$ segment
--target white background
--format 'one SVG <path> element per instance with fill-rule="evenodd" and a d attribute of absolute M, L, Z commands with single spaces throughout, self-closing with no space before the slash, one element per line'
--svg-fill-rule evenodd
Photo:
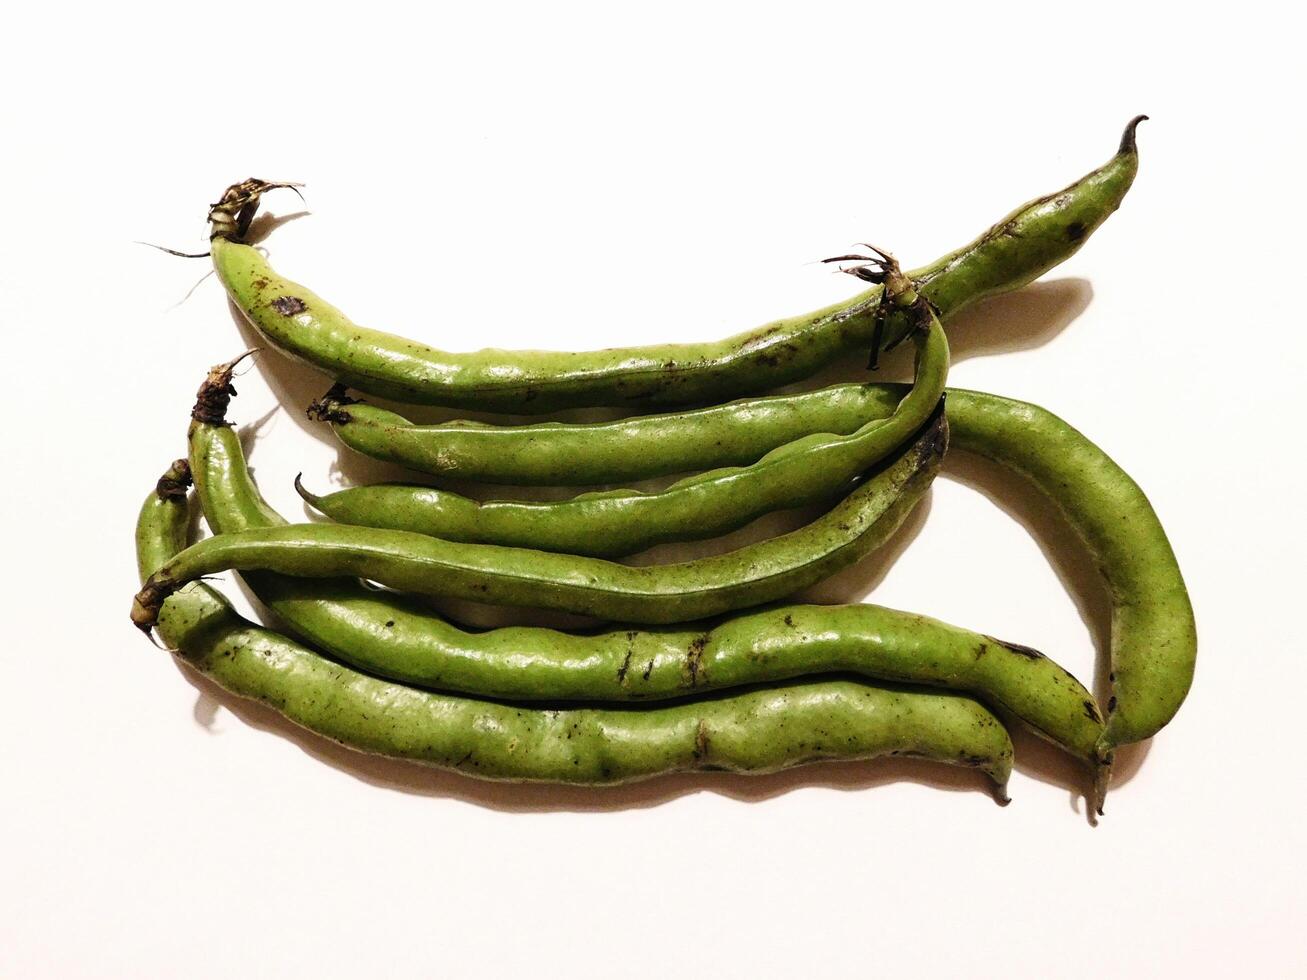
<path fill-rule="evenodd" d="M 320 5 L 114 5 L 9 16 L 1 61 L 5 224 L 0 239 L 7 635 L 0 731 L 0 973 L 6 977 L 733 976 L 876 973 L 915 976 L 1303 976 L 1304 855 L 1301 451 L 1303 75 L 1295 30 L 1257 2 L 1205 14 L 1142 5 L 791 5 L 465 5 L 414 13 L 371 2 L 330 12 Z M 769 778 L 677 777 L 607 793 L 502 787 L 373 761 L 330 747 L 195 679 L 129 628 L 134 513 L 157 474 L 182 448 L 188 408 L 205 368 L 249 346 L 206 266 L 132 245 L 136 238 L 201 251 L 206 207 L 228 183 L 250 175 L 307 181 L 308 215 L 280 225 L 266 242 L 275 265 L 366 322 L 441 345 L 576 348 L 712 338 L 843 298 L 857 287 L 812 261 L 870 238 L 918 265 L 967 240 L 1021 201 L 1060 187 L 1111 156 L 1124 121 L 1143 111 L 1141 175 L 1123 207 L 1077 255 L 1035 287 L 954 320 L 954 382 L 1037 401 L 1072 421 L 1139 479 L 1169 530 L 1196 605 L 1202 649 L 1193 693 L 1171 727 L 1128 757 L 1100 827 L 1087 826 L 1074 766 L 1022 736 L 1011 807 L 995 807 L 978 777 L 924 764 L 832 765 Z M 1105 637 L 1105 602 L 1086 559 L 1030 494 L 983 466 L 957 459 L 887 556 L 817 590 L 822 599 L 874 599 L 1038 646 L 1088 680 Z M 289 483 L 299 469 L 315 487 L 394 473 L 347 458 L 301 410 L 326 381 L 270 352 L 239 380 L 233 419 L 261 425 L 250 455 L 265 493 L 286 514 L 303 515 Z M 301 208 L 285 194 L 267 202 L 281 216 Z"/>

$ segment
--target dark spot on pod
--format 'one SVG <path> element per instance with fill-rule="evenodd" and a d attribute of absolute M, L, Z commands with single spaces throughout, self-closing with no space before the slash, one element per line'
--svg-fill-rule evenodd
<path fill-rule="evenodd" d="M 792 615 L 788 614 L 784 618 L 784 623 L 788 626 L 793 628 L 795 625 L 793 621 Z"/>
<path fill-rule="evenodd" d="M 280 314 L 288 317 L 304 312 L 307 308 L 306 304 L 299 298 L 291 296 L 284 296 L 275 298 L 270 304 L 273 309 Z"/>
<path fill-rule="evenodd" d="M 1031 660 L 1039 660 L 1044 659 L 1044 655 L 1039 651 L 1027 646 L 1023 645 L 999 640 L 992 637 L 985 637 L 990 641 L 1003 647 L 1014 653 Z"/>
<path fill-rule="evenodd" d="M 975 654 L 975 659 L 979 660 L 989 652 L 989 645 L 981 642 L 978 647 Z"/>
<path fill-rule="evenodd" d="M 696 742 L 694 752 L 696 759 L 700 759 L 706 755 L 708 746 L 708 734 L 706 722 L 701 720 L 697 728 L 696 735 Z"/>
<path fill-rule="evenodd" d="M 172 464 L 168 473 L 159 478 L 156 485 L 156 495 L 161 499 L 184 499 L 192 482 L 191 471 L 187 460 L 179 459 Z"/>
<path fill-rule="evenodd" d="M 384 624 L 388 628 L 392 628 L 395 624 L 395 620 L 389 620 Z"/>
<path fill-rule="evenodd" d="M 617 672 L 617 681 L 619 685 L 623 685 L 629 668 L 632 657 L 632 651 L 628 650 L 622 663 Z"/>
<path fill-rule="evenodd" d="M 268 286 L 268 280 L 265 278 L 259 278 L 254 280 L 252 284 L 253 288 L 257 290 L 262 290 Z"/>
<path fill-rule="evenodd" d="M 1066 228 L 1066 235 L 1069 241 L 1074 242 L 1079 242 L 1083 240 L 1087 232 L 1086 226 L 1081 222 L 1073 222 Z"/>
<path fill-rule="evenodd" d="M 1096 706 L 1092 701 L 1086 700 L 1083 703 L 1085 713 L 1088 718 L 1097 723 L 1102 721 Z"/>
<path fill-rule="evenodd" d="M 642 678 L 647 681 L 650 677 L 655 662 L 651 659 L 642 673 Z"/>
<path fill-rule="evenodd" d="M 686 664 L 689 674 L 691 687 L 696 686 L 701 668 L 703 652 L 709 638 L 707 634 L 702 634 L 691 641 L 688 648 Z"/>
<path fill-rule="evenodd" d="M 1116 679 L 1115 672 L 1109 672 L 1108 679 L 1110 683 L 1115 683 Z"/>
<path fill-rule="evenodd" d="M 1109 698 L 1107 706 L 1108 712 L 1111 713 L 1115 711 L 1117 700 L 1115 696 Z"/>

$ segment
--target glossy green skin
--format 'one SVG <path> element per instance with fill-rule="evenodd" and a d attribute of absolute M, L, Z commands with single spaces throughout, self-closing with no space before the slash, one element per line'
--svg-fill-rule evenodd
<path fill-rule="evenodd" d="M 302 525 L 255 529 L 219 535 L 188 548 L 158 572 L 133 604 L 133 620 L 148 630 L 157 600 L 182 583 L 222 570 L 267 571 L 300 577 L 348 576 L 366 579 L 403 591 L 570 612 L 638 623 L 669 623 L 697 619 L 779 599 L 824 578 L 864 557 L 893 533 L 932 482 L 947 444 L 947 427 L 941 412 L 900 456 L 866 480 L 827 513 L 798 530 L 727 553 L 676 564 L 634 567 L 599 559 L 491 545 L 454 543 L 411 532 L 338 525 Z"/>
<path fill-rule="evenodd" d="M 422 427 L 385 408 L 361 402 L 341 404 L 328 397 L 320 401 L 337 436 L 348 447 L 369 456 L 419 471 L 487 483 L 530 486 L 577 486 L 634 481 L 676 473 L 687 473 L 729 466 L 748 466 L 775 448 L 820 431 L 840 435 L 856 431 L 866 420 L 855 386 L 840 386 L 840 390 L 754 398 L 671 414 L 636 416 L 594 424 L 547 422 L 517 426 L 460 421 Z M 830 399 L 847 392 L 849 403 L 840 409 L 830 405 Z M 812 409 L 840 420 L 833 425 L 812 417 Z M 740 426 L 742 417 L 749 417 L 749 426 Z"/>
<path fill-rule="evenodd" d="M 1094 443 L 1057 416 L 1031 404 L 975 392 L 950 390 L 947 398 L 954 445 L 979 454 L 1025 477 L 1049 498 L 1090 551 L 1110 591 L 1112 602 L 1109 679 L 1114 689 L 1107 706 L 1107 728 L 1099 744 L 1100 754 L 1109 759 L 1112 748 L 1151 737 L 1173 718 L 1191 688 L 1196 659 L 1197 637 L 1193 610 L 1180 569 L 1164 529 L 1141 487 Z"/>
<path fill-rule="evenodd" d="M 1184 579 L 1164 528 L 1142 489 L 1104 451 L 1062 419 L 1036 405 L 981 392 L 949 388 L 946 395 L 951 445 L 988 459 L 1026 478 L 1054 505 L 1090 551 L 1113 599 L 1109 677 L 1114 693 L 1108 704 L 1108 725 L 1099 750 L 1106 757 L 1116 746 L 1141 741 L 1154 735 L 1174 717 L 1192 685 L 1197 649 L 1196 622 Z M 825 389 L 831 396 L 823 425 L 837 424 L 850 412 L 863 419 L 891 413 L 906 389 L 900 385 L 848 385 Z M 815 416 L 821 413 L 815 400 L 808 406 Z M 751 425 L 750 416 L 741 415 L 739 425 Z"/>
<path fill-rule="evenodd" d="M 578 353 L 492 350 L 454 354 L 354 324 L 341 312 L 302 286 L 278 275 L 259 250 L 218 236 L 211 243 L 214 268 L 233 302 L 273 345 L 355 389 L 397 401 L 519 413 L 545 412 L 583 406 L 717 402 L 803 379 L 847 352 L 870 350 L 883 288 L 876 286 L 844 302 L 711 343 L 621 348 Z M 1108 163 L 1061 191 L 1025 204 L 969 245 L 910 275 L 941 315 L 947 317 L 969 302 L 1028 283 L 1076 252 L 1093 231 L 1119 206 L 1138 169 L 1134 138 L 1135 121 L 1128 128 L 1120 151 Z M 890 345 L 909 332 L 908 317 L 891 313 L 883 341 Z"/>
<path fill-rule="evenodd" d="M 587 494 L 565 501 L 477 501 L 433 488 L 394 486 L 357 488 L 319 497 L 300 491 L 319 510 L 341 523 L 418 532 L 459 542 L 478 542 L 602 557 L 628 555 L 662 543 L 709 538 L 734 530 L 769 512 L 829 501 L 848 489 L 855 479 L 905 444 L 926 423 L 942 397 L 947 376 L 948 348 L 943 329 L 936 318 L 922 342 L 916 381 L 890 417 L 870 419 L 850 435 L 811 434 L 776 449 L 751 466 L 717 470 L 687 478 L 656 494 L 624 490 Z"/>
<path fill-rule="evenodd" d="M 1109 726 L 1100 748 L 1105 755 L 1118 745 L 1141 741 L 1156 733 L 1174 716 L 1192 684 L 1197 647 L 1195 618 L 1182 575 L 1165 531 L 1140 487 L 1098 447 L 1058 417 L 1034 405 L 977 392 L 949 388 L 947 398 L 952 445 L 987 458 L 1026 477 L 1055 504 L 1092 553 L 1113 597 L 1113 617 L 1110 657 L 1114 697 L 1109 702 Z M 860 384 L 836 386 L 798 396 L 775 396 L 775 401 L 801 401 L 805 418 L 818 431 L 835 431 L 892 412 L 905 391 L 901 385 Z M 768 416 L 764 399 L 756 399 L 736 415 L 720 414 L 716 431 L 722 440 L 762 438 L 757 429 Z M 675 416 L 665 416 L 663 423 L 674 426 Z"/>
<path fill-rule="evenodd" d="M 194 582 L 166 601 L 158 627 L 160 637 L 182 660 L 230 692 L 268 704 L 293 723 L 353 749 L 449 769 L 483 779 L 610 785 L 678 771 L 713 770 L 763 774 L 822 759 L 858 760 L 886 755 L 915 756 L 982 770 L 994 781 L 997 799 L 1005 803 L 1013 751 L 1006 730 L 985 707 L 961 695 L 885 688 L 845 680 L 804 683 L 658 708 L 542 710 L 437 694 L 370 677 L 328 660 L 288 638 L 243 620 L 214 589 Z M 136 533 L 138 562 L 143 581 L 185 546 L 186 501 L 161 499 L 153 492 L 142 507 Z"/>
<path fill-rule="evenodd" d="M 1089 761 L 1104 727 L 1091 694 L 1057 664 L 1028 648 L 1002 642 L 923 617 L 870 605 L 830 606 L 791 605 L 733 617 L 723 622 L 672 629 L 619 629 L 585 636 L 526 626 L 468 633 L 403 598 L 367 590 L 353 580 L 313 581 L 261 573 L 245 577 L 256 595 L 287 627 L 313 644 L 367 672 L 414 685 L 519 701 L 651 700 L 817 674 L 850 673 L 873 679 L 946 687 L 967 692 L 1021 720 L 1054 743 Z M 249 475 L 237 436 L 228 427 L 197 425 L 191 430 L 192 464 L 205 516 L 218 534 L 285 523 L 263 500 Z"/>

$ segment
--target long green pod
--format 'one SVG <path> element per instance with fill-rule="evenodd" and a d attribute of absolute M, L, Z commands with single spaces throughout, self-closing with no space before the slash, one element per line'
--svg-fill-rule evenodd
<path fill-rule="evenodd" d="M 540 710 L 419 690 L 351 670 L 286 637 L 246 621 L 212 588 L 196 582 L 173 594 L 163 606 L 158 635 L 179 658 L 229 692 L 264 703 L 295 724 L 352 749 L 452 770 L 482 779 L 604 785 L 633 781 L 672 772 L 714 770 L 760 774 L 819 760 L 859 760 L 888 755 L 918 757 L 984 771 L 994 783 L 996 800 L 1005 804 L 1013 751 L 1008 733 L 988 709 L 963 695 L 882 687 L 845 680 L 823 680 L 656 708 Z M 187 508 L 182 496 L 151 493 L 141 508 L 136 534 L 138 563 L 143 582 L 185 544 Z"/>
<path fill-rule="evenodd" d="M 622 348 L 580 353 L 491 350 L 453 354 L 418 342 L 360 326 L 305 287 L 277 274 L 261 251 L 240 241 L 264 192 L 274 185 L 251 179 L 230 188 L 210 211 L 212 261 L 230 299 L 271 344 L 351 387 L 396 401 L 519 413 L 545 412 L 583 406 L 716 402 L 803 379 L 844 354 L 895 343 L 911 330 L 910 316 L 882 309 L 879 284 L 847 301 L 714 342 Z M 968 245 L 908 275 L 944 318 L 976 299 L 1028 283 L 1077 251 L 1093 231 L 1120 205 L 1138 170 L 1135 130 L 1141 116 L 1128 124 L 1117 154 L 1109 162 L 1064 189 L 1023 205 Z"/>
<path fill-rule="evenodd" d="M 849 434 L 867 421 L 860 385 L 840 385 L 820 391 L 745 399 L 680 412 L 632 416 L 600 423 L 543 422 L 526 425 L 505 425 L 461 420 L 435 425 L 418 425 L 394 411 L 346 396 L 342 388 L 334 388 L 309 407 L 309 417 L 327 422 L 344 445 L 365 455 L 422 472 L 493 484 L 529 486 L 577 486 L 634 481 L 671 474 L 749 465 L 777 447 L 815 433 Z"/>
<path fill-rule="evenodd" d="M 1106 756 L 1117 745 L 1143 740 L 1160 730 L 1175 714 L 1191 686 L 1197 647 L 1194 615 L 1182 575 L 1164 529 L 1142 490 L 1104 451 L 1058 417 L 1032 404 L 971 391 L 948 389 L 948 411 L 953 445 L 984 457 L 1026 477 L 1051 500 L 1090 549 L 1113 597 L 1110 679 L 1115 692 L 1108 704 L 1111 720 L 1101 748 Z M 818 430 L 833 430 L 893 411 L 905 389 L 895 385 L 859 384 L 836 386 L 798 396 L 774 396 L 793 405 L 801 398 L 805 416 Z M 737 413 L 720 412 L 714 432 L 723 441 L 761 437 L 758 420 L 769 417 L 762 397 Z M 674 417 L 666 416 L 659 424 L 675 426 Z M 440 502 L 447 504 L 454 496 L 445 494 Z"/>
<path fill-rule="evenodd" d="M 858 477 L 907 442 L 925 424 L 943 396 L 948 366 L 947 340 L 937 318 L 932 318 L 920 345 L 916 382 L 888 418 L 872 418 L 850 435 L 814 433 L 773 450 L 748 467 L 720 469 L 689 477 L 656 494 L 625 490 L 586 494 L 564 501 L 478 501 L 436 488 L 396 485 L 355 488 L 320 497 L 308 493 L 297 478 L 296 487 L 311 504 L 340 523 L 419 532 L 454 541 L 488 543 L 602 557 L 628 555 L 665 542 L 705 539 L 732 531 L 769 512 L 826 502 L 845 492 Z"/>
<path fill-rule="evenodd" d="M 734 616 L 722 622 L 671 629 L 627 628 L 582 635 L 532 627 L 509 627 L 477 632 L 462 630 L 399 596 L 366 589 L 354 580 L 317 581 L 259 573 L 245 577 L 255 594 L 289 629 L 317 647 L 369 673 L 419 686 L 520 701 L 603 701 L 650 700 L 811 675 L 845 672 L 871 678 L 963 690 L 1017 718 L 1051 741 L 1092 764 L 1103 724 L 1092 695 L 1060 666 L 1027 647 L 1006 643 L 923 617 L 870 605 L 832 606 L 794 605 Z M 237 434 L 225 424 L 195 420 L 189 433 L 191 463 L 206 519 L 217 534 L 286 523 L 263 499 L 248 470 Z M 200 415 L 212 412 L 216 403 L 202 397 Z M 219 367 L 216 381 L 231 380 Z"/>
<path fill-rule="evenodd" d="M 1190 689 L 1196 664 L 1197 634 L 1193 609 L 1176 557 L 1158 516 L 1139 485 L 1099 447 L 1059 417 L 1035 405 L 993 395 L 949 389 L 948 410 L 954 443 L 1025 477 L 1051 501 L 1089 550 L 1111 594 L 1110 682 L 1114 691 L 1107 703 L 1107 727 L 1098 749 L 1107 762 L 1116 747 L 1150 738 L 1173 718 Z"/>
<path fill-rule="evenodd" d="M 1089 550 L 1109 590 L 1112 603 L 1109 680 L 1114 690 L 1107 704 L 1109 720 L 1099 751 L 1106 759 L 1115 747 L 1151 738 L 1174 717 L 1192 684 L 1197 652 L 1197 633 L 1193 609 L 1176 557 L 1159 518 L 1143 490 L 1106 452 L 1058 416 L 1036 405 L 982 392 L 951 388 L 946 393 L 951 445 L 989 460 L 1027 479 L 1051 501 Z M 846 414 L 863 419 L 890 414 L 906 392 L 903 385 L 864 384 L 836 386 L 812 393 L 807 408 L 827 426 L 837 425 Z M 730 420 L 733 426 L 743 430 L 753 425 L 754 413 L 744 412 Z"/>
<path fill-rule="evenodd" d="M 674 564 L 635 567 L 595 558 L 494 545 L 455 543 L 407 531 L 324 524 L 254 529 L 216 536 L 191 546 L 157 572 L 133 601 L 132 618 L 143 630 L 150 631 L 162 599 L 185 582 L 223 570 L 266 571 L 301 577 L 357 576 L 402 591 L 569 612 L 636 623 L 668 623 L 702 618 L 780 599 L 858 561 L 893 534 L 931 483 L 947 446 L 947 425 L 941 410 L 901 454 L 868 478 L 825 514 L 796 531 L 721 554 Z"/>

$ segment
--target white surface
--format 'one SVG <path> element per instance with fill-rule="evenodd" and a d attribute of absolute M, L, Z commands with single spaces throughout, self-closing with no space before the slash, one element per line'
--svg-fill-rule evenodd
<path fill-rule="evenodd" d="M 1006 975 L 1019 977 L 1302 975 L 1303 746 L 1301 320 L 1303 146 L 1299 33 L 1256 2 L 1212 16 L 1100 4 L 1019 9 L 795 5 L 785 14 L 744 7 L 485 5 L 399 16 L 374 3 L 325 14 L 317 5 L 56 10 L 6 31 L 3 102 L 5 226 L 0 245 L 8 622 L 0 743 L 6 787 L 0 814 L 0 974 L 7 977 L 584 976 Z M 592 346 L 712 338 L 849 295 L 856 285 L 812 263 L 868 237 L 917 265 L 965 241 L 1020 201 L 1061 186 L 1109 157 L 1125 120 L 1143 111 L 1141 175 L 1120 213 L 1042 286 L 956 321 L 954 382 L 1042 402 L 1100 442 L 1145 487 L 1171 534 L 1197 606 L 1202 649 L 1195 688 L 1174 724 L 1135 757 L 1096 831 L 1086 826 L 1070 766 L 1024 737 L 1009 809 L 995 807 L 978 779 L 923 765 L 836 766 L 768 779 L 683 778 L 607 794 L 500 788 L 377 764 L 323 746 L 195 681 L 128 627 L 132 525 L 141 496 L 183 445 L 187 409 L 205 368 L 247 346 L 212 276 L 192 288 L 208 268 L 132 245 L 135 238 L 202 250 L 204 205 L 247 174 L 306 181 L 310 215 L 282 225 L 267 242 L 278 268 L 313 285 L 357 319 L 449 347 Z M 1027 533 L 1048 523 L 1027 503 L 1004 508 L 954 464 L 896 564 L 865 569 L 822 593 L 855 600 L 884 571 L 873 598 L 1039 646 L 1088 679 L 1103 605 L 1077 549 Z M 301 409 L 326 383 L 269 352 L 240 381 L 234 419 L 263 425 L 251 457 L 268 497 L 295 516 L 294 473 L 328 486 L 338 450 Z M 284 194 L 268 201 L 283 216 L 298 205 Z"/>

